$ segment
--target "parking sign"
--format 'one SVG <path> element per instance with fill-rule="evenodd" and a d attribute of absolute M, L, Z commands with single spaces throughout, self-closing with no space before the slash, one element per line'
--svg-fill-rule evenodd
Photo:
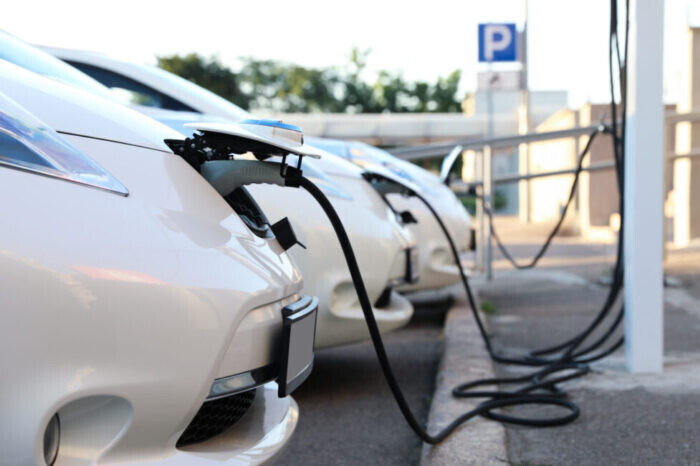
<path fill-rule="evenodd" d="M 516 45 L 517 40 L 516 27 L 515 23 L 489 23 L 487 24 L 479 24 L 478 29 L 479 51 L 479 62 L 511 62 L 517 60 Z"/>

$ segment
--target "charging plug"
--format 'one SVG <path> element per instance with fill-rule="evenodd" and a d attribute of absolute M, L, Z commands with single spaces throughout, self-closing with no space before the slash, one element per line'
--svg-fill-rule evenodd
<path fill-rule="evenodd" d="M 250 184 L 268 184 L 282 186 L 287 186 L 284 172 L 294 167 L 287 167 L 278 163 L 254 161 L 248 160 L 216 160 L 204 162 L 201 166 L 200 171 L 201 175 L 224 197 L 228 195 L 236 189 L 242 186 Z"/>
<path fill-rule="evenodd" d="M 382 195 L 393 194 L 411 195 L 415 192 L 410 188 L 393 180 L 378 176 L 369 174 L 365 174 L 366 179 L 370 182 L 374 189 Z"/>

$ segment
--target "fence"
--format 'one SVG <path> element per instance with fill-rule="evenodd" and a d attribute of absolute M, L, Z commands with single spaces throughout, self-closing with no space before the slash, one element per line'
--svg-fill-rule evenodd
<path fill-rule="evenodd" d="M 601 124 L 563 130 L 479 139 L 465 139 L 452 142 L 419 146 L 398 148 L 391 151 L 395 156 L 407 160 L 417 160 L 442 158 L 441 175 L 449 174 L 462 152 L 451 151 L 457 146 L 461 146 L 462 151 L 473 150 L 479 160 L 476 181 L 458 181 L 450 184 L 456 193 L 463 193 L 476 188 L 478 196 L 476 204 L 477 236 L 477 268 L 489 278 L 492 278 L 492 264 L 493 260 L 492 247 L 493 238 L 485 207 L 494 205 L 494 186 L 500 184 L 521 182 L 535 179 L 575 173 L 576 168 L 530 173 L 516 173 L 494 176 L 492 169 L 492 156 L 498 148 L 527 145 L 538 142 L 578 138 L 589 135 L 597 131 L 605 131 L 609 126 Z M 682 113 L 672 112 L 666 114 L 666 131 L 673 131 L 678 123 L 689 122 L 700 122 L 700 110 Z M 679 160 L 700 157 L 700 148 L 695 148 L 682 154 L 670 149 L 664 154 L 666 170 L 673 172 L 673 165 Z M 614 160 L 592 163 L 583 167 L 582 171 L 590 172 L 614 169 Z M 668 181 L 665 175 L 665 194 L 669 191 Z"/>

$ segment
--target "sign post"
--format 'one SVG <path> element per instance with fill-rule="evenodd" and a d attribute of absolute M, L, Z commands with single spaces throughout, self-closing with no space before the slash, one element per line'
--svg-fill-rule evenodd
<path fill-rule="evenodd" d="M 502 62 L 515 62 L 517 58 L 517 38 L 516 25 L 513 23 L 487 23 L 478 25 L 479 35 L 479 62 L 483 63 Z"/>
<path fill-rule="evenodd" d="M 515 62 L 517 58 L 517 32 L 515 23 L 487 23 L 478 25 L 479 63 L 488 63 L 487 103 L 488 121 L 487 138 L 493 138 L 495 133 L 494 120 L 493 90 L 497 75 L 493 72 L 492 63 L 497 62 Z M 488 208 L 495 210 L 493 199 L 492 180 L 492 160 L 493 152 L 492 147 L 486 146 L 482 153 L 483 160 L 481 166 L 486 169 L 482 172 L 482 197 Z M 489 225 L 479 225 L 480 230 L 485 233 L 485 246 L 483 254 L 486 265 L 487 280 L 492 278 L 492 239 Z"/>

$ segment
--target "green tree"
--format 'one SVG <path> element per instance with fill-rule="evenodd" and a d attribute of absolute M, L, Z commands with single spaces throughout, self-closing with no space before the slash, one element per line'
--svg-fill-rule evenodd
<path fill-rule="evenodd" d="M 344 112 L 355 113 L 373 113 L 381 111 L 374 95 L 374 88 L 363 79 L 362 75 L 367 65 L 368 58 L 371 52 L 371 49 L 361 50 L 355 46 L 350 52 L 349 59 L 344 71 L 339 77 L 339 95 Z"/>
<path fill-rule="evenodd" d="M 410 86 L 403 78 L 400 74 L 395 74 L 385 71 L 380 71 L 374 86 L 374 93 L 373 97 L 376 102 L 377 106 L 386 112 L 406 112 L 411 111 L 415 106 L 415 100 Z"/>
<path fill-rule="evenodd" d="M 331 68 L 322 69 L 306 68 L 296 65 L 287 64 L 272 60 L 258 60 L 246 57 L 240 76 L 244 85 L 251 96 L 251 106 L 255 108 L 267 108 L 285 112 L 341 112 L 343 109 L 338 99 L 336 89 L 339 79 L 337 73 Z"/>
<path fill-rule="evenodd" d="M 222 64 L 218 58 L 214 56 L 206 58 L 194 53 L 190 53 L 184 56 L 176 55 L 157 57 L 158 66 L 172 73 L 189 80 L 244 108 L 249 108 L 250 96 L 242 91 L 239 80 L 239 76 L 228 67 Z"/>
<path fill-rule="evenodd" d="M 461 112 L 461 99 L 456 98 L 459 84 L 461 77 L 461 71 L 455 70 L 445 78 L 439 77 L 437 82 L 432 88 L 432 92 L 430 96 L 429 101 L 434 103 L 434 108 L 430 108 L 426 111 L 443 112 Z"/>
<path fill-rule="evenodd" d="M 158 57 L 159 66 L 204 87 L 244 108 L 251 109 L 269 109 L 281 112 L 336 112 L 359 113 L 401 112 L 461 112 L 461 100 L 457 95 L 461 75 L 458 69 L 446 77 L 439 77 L 434 84 L 422 81 L 410 82 L 399 73 L 380 71 L 372 84 L 365 79 L 368 57 L 372 51 L 353 48 L 344 67 L 308 68 L 275 60 L 242 59 L 243 67 L 236 73 L 214 57 L 207 58 L 194 54 Z"/>

